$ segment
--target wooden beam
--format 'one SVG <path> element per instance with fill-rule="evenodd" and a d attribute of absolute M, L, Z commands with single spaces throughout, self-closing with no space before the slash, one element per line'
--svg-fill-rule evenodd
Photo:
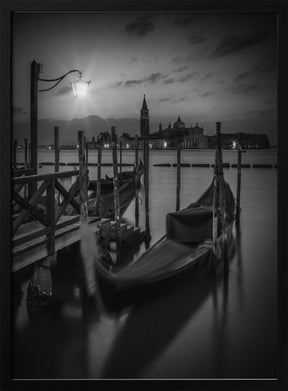
<path fill-rule="evenodd" d="M 56 222 L 57 222 L 64 211 L 69 204 L 70 203 L 79 214 L 80 212 L 80 204 L 73 198 L 75 194 L 79 191 L 79 180 L 77 177 L 77 179 L 68 191 L 56 180 L 55 181 L 55 186 L 56 188 L 65 198 L 60 205 L 56 213 Z"/>
<path fill-rule="evenodd" d="M 85 161 L 84 140 L 84 131 L 78 131 L 78 143 L 79 147 L 78 151 L 79 163 L 79 186 L 80 192 L 79 190 L 80 198 L 80 214 L 81 218 L 79 218 L 83 221 L 87 221 L 88 215 L 88 195 L 87 191 L 88 183 L 88 173 L 87 166 Z"/>
<path fill-rule="evenodd" d="M 55 218 L 55 180 L 54 176 L 51 176 L 51 178 L 47 191 L 47 197 L 46 199 L 47 203 L 46 213 L 48 225 L 51 229 L 48 235 L 48 240 L 47 244 L 48 248 L 48 255 L 54 255 L 55 253 L 55 223 L 56 225 Z"/>
<path fill-rule="evenodd" d="M 15 220 L 13 225 L 12 232 L 15 233 L 23 222 L 24 220 L 29 214 L 30 213 L 44 225 L 46 226 L 47 224 L 46 220 L 44 219 L 38 210 L 35 206 L 39 200 L 40 197 L 48 187 L 48 182 L 46 181 L 40 185 L 39 189 L 35 192 L 30 200 L 30 202 L 26 201 L 23 197 L 19 196 L 13 189 L 12 194 L 12 199 L 14 200 L 21 206 L 25 209 L 20 214 Z"/>
<path fill-rule="evenodd" d="M 59 172 L 59 159 L 60 155 L 59 142 L 59 127 L 55 126 L 54 129 L 54 143 L 55 161 L 55 172 Z"/>
<path fill-rule="evenodd" d="M 24 156 L 25 168 L 29 167 L 28 166 L 28 142 L 27 138 L 24 138 Z"/>
<path fill-rule="evenodd" d="M 120 256 L 121 237 L 120 234 L 120 208 L 119 185 L 118 175 L 117 154 L 117 146 L 116 131 L 114 125 L 111 129 L 112 152 L 113 164 L 113 178 L 114 200 L 114 206 L 115 224 L 115 228 L 117 248 L 117 262 L 119 262 Z"/>

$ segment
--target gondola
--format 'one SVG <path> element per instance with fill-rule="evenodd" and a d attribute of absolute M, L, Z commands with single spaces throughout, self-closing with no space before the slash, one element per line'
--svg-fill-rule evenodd
<path fill-rule="evenodd" d="M 213 243 L 213 206 L 214 180 L 200 198 L 194 203 L 179 211 L 170 213 L 166 216 L 166 234 L 137 259 L 123 266 L 119 265 L 115 266 L 106 264 L 101 258 L 97 261 L 96 266 L 99 282 L 111 291 L 116 292 L 131 292 L 131 290 L 141 291 L 142 288 L 163 286 L 163 283 L 174 284 L 175 279 L 180 279 L 189 272 L 195 273 L 211 270 L 216 264 L 221 262 L 224 239 L 225 239 L 229 257 L 233 250 L 233 237 L 232 228 L 234 217 L 234 210 L 235 202 L 233 193 L 228 183 L 222 179 L 222 195 L 225 199 L 225 224 L 223 230 L 218 218 L 218 237 Z"/>
<path fill-rule="evenodd" d="M 97 180 L 90 180 L 88 184 L 88 216 L 97 216 L 114 219 L 114 190 L 113 177 L 106 176 L 106 178 L 101 180 L 101 197 L 97 212 Z M 141 160 L 136 170 L 123 172 L 118 176 L 120 205 L 120 214 L 122 217 L 125 212 L 134 198 L 141 185 L 140 179 L 143 172 L 143 164 Z M 72 206 L 68 206 L 65 214 L 72 215 L 77 213 Z M 76 195 L 76 200 L 79 200 L 79 195 Z"/>

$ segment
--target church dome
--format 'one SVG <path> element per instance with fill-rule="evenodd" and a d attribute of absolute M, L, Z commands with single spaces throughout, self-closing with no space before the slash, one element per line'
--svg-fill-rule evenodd
<path fill-rule="evenodd" d="M 185 128 L 185 124 L 181 119 L 179 115 L 177 121 L 173 124 L 173 128 L 176 129 L 183 129 Z"/>

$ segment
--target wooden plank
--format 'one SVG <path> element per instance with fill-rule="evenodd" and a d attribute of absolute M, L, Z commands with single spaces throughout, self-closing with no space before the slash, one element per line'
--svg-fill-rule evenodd
<path fill-rule="evenodd" d="M 34 230 L 36 231 L 30 231 L 32 232 L 22 234 L 13 238 L 12 239 L 12 246 L 15 247 L 26 243 L 34 239 L 36 239 L 48 234 L 51 232 L 51 227 L 45 227 L 45 228 Z"/>
<path fill-rule="evenodd" d="M 42 224 L 46 226 L 47 224 L 46 219 L 42 217 L 42 216 L 39 212 L 39 211 L 35 206 L 37 203 L 40 197 L 47 188 L 48 187 L 48 183 L 47 182 L 43 182 L 39 188 L 33 195 L 29 203 L 28 201 L 27 201 L 13 190 L 12 193 L 12 199 L 13 199 L 24 208 L 25 208 L 25 210 L 21 212 L 19 216 L 15 221 L 13 225 L 12 232 L 15 233 L 19 227 L 23 222 L 23 221 L 29 214 L 30 213 L 39 220 Z"/>
<path fill-rule="evenodd" d="M 30 183 L 36 181 L 48 181 L 50 176 L 54 176 L 56 178 L 63 178 L 80 175 L 79 174 L 79 170 L 71 171 L 65 171 L 57 173 L 48 174 L 34 175 L 24 176 L 20 177 L 12 178 L 12 184 L 26 183 Z M 26 170 L 22 170 L 20 171 L 24 171 Z"/>
<path fill-rule="evenodd" d="M 24 176 L 29 175 L 27 174 L 32 175 L 33 171 L 32 169 L 17 169 L 12 171 L 12 176 L 15 177 L 22 176 L 20 177 Z M 13 180 L 15 179 L 17 178 L 13 178 Z"/>
<path fill-rule="evenodd" d="M 28 243 L 12 248 L 12 271 L 14 272 L 19 270 L 48 256 L 47 243 L 46 237 L 40 237 L 33 240 Z M 62 228 L 58 230 L 55 234 L 55 251 L 59 251 L 59 250 L 68 246 L 80 240 L 80 236 L 79 223 L 74 223 Z M 102 228 L 101 219 L 98 217 L 88 217 L 88 222 L 91 228 L 94 233 L 100 232 Z M 109 224 L 111 220 L 107 219 L 102 223 Z M 71 221 L 75 220 L 72 217 Z"/>
<path fill-rule="evenodd" d="M 59 220 L 60 216 L 61 216 L 68 205 L 70 203 L 79 214 L 80 212 L 80 207 L 79 203 L 75 200 L 73 198 L 75 194 L 79 189 L 79 180 L 78 178 L 70 188 L 68 192 L 62 184 L 60 184 L 56 179 L 55 184 L 56 189 L 66 198 L 66 199 L 62 201 L 62 202 L 56 213 L 56 222 Z"/>

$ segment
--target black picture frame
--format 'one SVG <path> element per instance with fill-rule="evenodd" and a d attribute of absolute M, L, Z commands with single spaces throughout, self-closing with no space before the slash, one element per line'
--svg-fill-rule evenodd
<path fill-rule="evenodd" d="M 122 1 L 110 0 L 93 1 L 85 0 L 81 1 L 55 0 L 3 0 L 1 4 L 1 133 L 0 152 L 1 160 L 0 171 L 1 185 L 0 189 L 1 199 L 0 205 L 1 227 L 0 239 L 1 249 L 1 384 L 2 390 L 29 390 L 58 390 L 67 389 L 71 390 L 106 389 L 181 389 L 258 390 L 288 390 L 287 371 L 288 367 L 287 346 L 287 332 L 288 328 L 287 317 L 287 262 L 288 258 L 287 243 L 287 225 L 288 215 L 287 210 L 288 188 L 287 183 L 288 161 L 286 157 L 286 114 L 287 74 L 288 64 L 287 60 L 288 14 L 287 1 L 201 1 L 143 1 Z M 279 54 L 278 73 L 279 77 L 278 138 L 278 271 L 279 289 L 278 293 L 279 345 L 279 375 L 277 381 L 249 380 L 201 380 L 157 381 L 127 380 L 119 381 L 107 380 L 67 381 L 49 380 L 13 381 L 10 376 L 12 359 L 11 352 L 11 283 L 10 279 L 11 253 L 10 195 L 11 189 L 10 183 L 11 173 L 10 165 L 11 157 L 12 99 L 11 41 L 12 33 L 11 25 L 12 12 L 25 12 L 42 11 L 40 12 L 90 11 L 97 12 L 101 11 L 108 12 L 118 11 L 125 12 L 137 12 L 162 11 L 169 12 L 194 11 L 231 12 L 274 12 L 278 14 L 279 26 Z"/>

